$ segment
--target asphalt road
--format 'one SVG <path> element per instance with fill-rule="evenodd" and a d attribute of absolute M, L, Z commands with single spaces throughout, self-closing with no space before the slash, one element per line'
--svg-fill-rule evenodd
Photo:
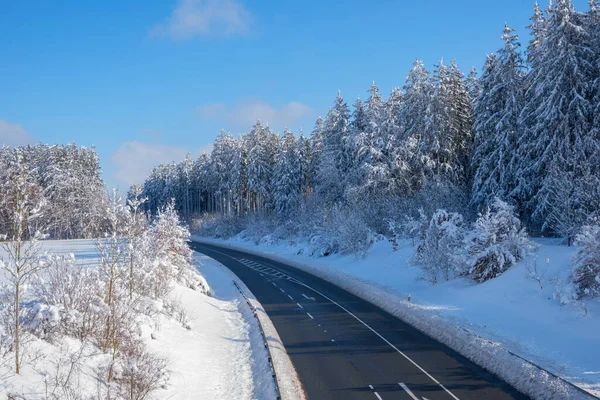
<path fill-rule="evenodd" d="M 278 332 L 295 367 L 309 399 L 350 399 L 384 400 L 399 399 L 410 400 L 523 399 L 527 398 L 498 378 L 487 372 L 453 350 L 423 334 L 390 314 L 330 283 L 287 265 L 243 252 L 194 242 L 191 248 L 218 261 L 230 269 L 246 284 L 263 306 Z"/>

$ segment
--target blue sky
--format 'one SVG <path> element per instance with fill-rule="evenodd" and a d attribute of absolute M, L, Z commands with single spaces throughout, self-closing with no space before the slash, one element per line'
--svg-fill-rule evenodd
<path fill-rule="evenodd" d="M 196 156 L 211 143 L 222 128 L 237 134 L 245 130 L 259 117 L 279 131 L 285 126 L 310 132 L 317 116 L 326 114 L 339 88 L 350 105 L 358 95 L 364 98 L 373 79 L 385 95 L 395 86 L 401 86 L 415 58 L 421 58 L 430 69 L 440 58 L 456 60 L 463 71 L 482 66 L 485 55 L 502 45 L 499 38 L 505 21 L 518 31 L 524 43 L 529 39 L 526 28 L 534 2 L 529 0 L 482 1 L 478 0 L 356 1 L 352 0 L 304 1 L 231 0 L 61 1 L 20 0 L 0 2 L 0 141 L 7 144 L 38 142 L 95 145 L 101 158 L 106 183 L 124 189 L 143 178 L 153 164 L 183 158 L 187 150 Z M 587 0 L 573 1 L 579 10 L 587 10 Z"/>

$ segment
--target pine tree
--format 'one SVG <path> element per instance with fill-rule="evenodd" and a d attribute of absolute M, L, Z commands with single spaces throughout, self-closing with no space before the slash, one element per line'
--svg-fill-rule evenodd
<path fill-rule="evenodd" d="M 500 67 L 497 57 L 493 53 L 487 56 L 482 75 L 480 79 L 481 93 L 475 100 L 474 113 L 474 151 L 471 168 L 475 172 L 472 187 L 471 205 L 477 209 L 485 206 L 490 199 L 500 191 L 500 156 L 498 139 L 496 135 L 496 128 L 500 115 L 503 111 L 500 95 L 493 89 L 497 88 L 497 79 L 499 75 L 497 71 Z"/>
<path fill-rule="evenodd" d="M 301 190 L 300 191 L 304 197 L 308 196 L 312 191 L 313 179 L 311 169 L 312 160 L 311 151 L 311 145 L 310 140 L 304 137 L 302 130 L 300 130 L 299 136 L 296 142 L 296 151 L 299 157 L 300 167 Z"/>
<path fill-rule="evenodd" d="M 480 209 L 488 206 L 495 197 L 507 200 L 516 185 L 516 172 L 514 168 L 519 164 L 518 149 L 520 133 L 519 120 L 519 114 L 522 107 L 522 94 L 524 77 L 522 56 L 519 51 L 520 44 L 512 29 L 505 24 L 502 39 L 506 44 L 498 52 L 498 57 L 492 56 L 487 60 L 482 81 L 483 91 L 476 103 L 475 138 L 475 151 L 471 166 L 475 172 L 475 176 L 473 184 L 473 194 L 471 203 L 475 208 Z"/>
<path fill-rule="evenodd" d="M 545 37 L 546 31 L 546 22 L 537 2 L 536 2 L 534 6 L 534 14 L 530 19 L 531 23 L 528 27 L 531 33 L 532 39 L 531 39 L 527 48 L 527 58 L 528 64 L 532 67 L 536 65 L 536 61 L 537 51 L 541 45 Z"/>
<path fill-rule="evenodd" d="M 318 185 L 317 190 L 327 201 L 332 202 L 343 200 L 344 193 L 346 188 L 346 177 L 351 165 L 353 144 L 350 132 L 350 115 L 348 107 L 344 101 L 339 91 L 333 108 L 331 108 L 324 123 L 323 132 L 323 149 L 322 156 L 317 169 L 317 179 Z"/>
<path fill-rule="evenodd" d="M 591 48 L 591 34 L 586 28 L 584 15 L 576 12 L 570 0 L 561 0 L 549 10 L 545 37 L 539 48 L 540 55 L 531 72 L 531 83 L 526 94 L 527 102 L 521 114 L 525 127 L 522 139 L 524 157 L 516 193 L 529 201 L 529 207 L 537 221 L 541 221 L 544 228 L 555 228 L 555 224 L 546 219 L 549 213 L 567 215 L 565 208 L 568 204 L 581 208 L 580 221 L 585 220 L 587 211 L 592 206 L 582 204 L 583 199 L 575 197 L 565 204 L 564 199 L 566 189 L 574 196 L 584 192 L 577 187 L 585 186 L 587 181 L 593 178 L 597 169 L 594 158 L 597 147 L 597 139 L 590 136 L 593 107 L 590 100 L 591 86 L 595 68 L 594 52 Z M 570 189 L 561 187 L 557 178 L 570 173 L 574 187 Z"/>
<path fill-rule="evenodd" d="M 318 172 L 319 166 L 322 160 L 322 157 L 324 145 L 323 136 L 324 126 L 324 122 L 322 118 L 318 117 L 312 132 L 309 140 L 310 146 L 310 167 L 311 187 L 313 191 L 318 184 Z"/>
<path fill-rule="evenodd" d="M 302 177 L 302 168 L 300 160 L 300 155 L 296 146 L 296 140 L 292 132 L 286 129 L 281 140 L 278 158 L 274 171 L 274 190 L 275 212 L 281 219 L 292 215 L 298 208 L 301 197 Z"/>

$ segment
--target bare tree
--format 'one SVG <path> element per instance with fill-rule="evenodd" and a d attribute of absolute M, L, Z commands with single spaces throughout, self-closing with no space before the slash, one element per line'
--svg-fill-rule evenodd
<path fill-rule="evenodd" d="M 42 214 L 42 210 L 46 203 L 41 189 L 32 178 L 32 172 L 29 167 L 22 152 L 16 152 L 15 156 L 11 163 L 7 174 L 8 179 L 3 186 L 3 193 L 7 201 L 5 213 L 9 214 L 11 223 L 9 232 L 1 237 L 3 248 L 8 255 L 8 260 L 0 264 L 7 274 L 13 291 L 14 311 L 14 320 L 13 345 L 15 353 L 15 370 L 18 375 L 20 371 L 20 303 L 24 284 L 44 266 L 40 261 L 41 247 L 39 240 L 43 238 L 39 228 L 35 226 L 37 220 Z"/>
<path fill-rule="evenodd" d="M 146 203 L 148 197 L 142 197 L 143 187 L 135 184 L 131 189 L 127 203 L 129 210 L 128 238 L 129 238 L 129 298 L 131 301 L 133 297 L 134 285 L 135 260 L 136 250 L 139 241 L 146 227 L 146 219 L 141 207 Z"/>

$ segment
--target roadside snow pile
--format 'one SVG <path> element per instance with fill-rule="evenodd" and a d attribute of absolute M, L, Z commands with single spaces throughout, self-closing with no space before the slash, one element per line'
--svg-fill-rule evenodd
<path fill-rule="evenodd" d="M 325 258 L 313 258 L 309 254 L 310 243 L 295 241 L 280 242 L 275 245 L 254 245 L 239 239 L 227 241 L 194 237 L 195 240 L 236 247 L 285 262 L 328 280 L 398 316 L 429 335 L 448 345 L 501 377 L 520 390 L 536 398 L 585 398 L 585 395 L 561 381 L 510 354 L 507 350 L 535 363 L 596 395 L 600 395 L 600 359 L 596 351 L 600 326 L 600 300 L 571 301 L 561 307 L 558 296 L 571 282 L 571 260 L 577 248 L 567 247 L 552 239 L 536 239 L 537 252 L 526 256 L 498 277 L 479 284 L 470 279 L 462 278 L 432 284 L 422 279 L 422 269 L 413 263 L 416 251 L 410 240 L 398 240 L 397 252 L 389 242 L 378 242 L 361 259 L 351 256 L 335 255 Z"/>

